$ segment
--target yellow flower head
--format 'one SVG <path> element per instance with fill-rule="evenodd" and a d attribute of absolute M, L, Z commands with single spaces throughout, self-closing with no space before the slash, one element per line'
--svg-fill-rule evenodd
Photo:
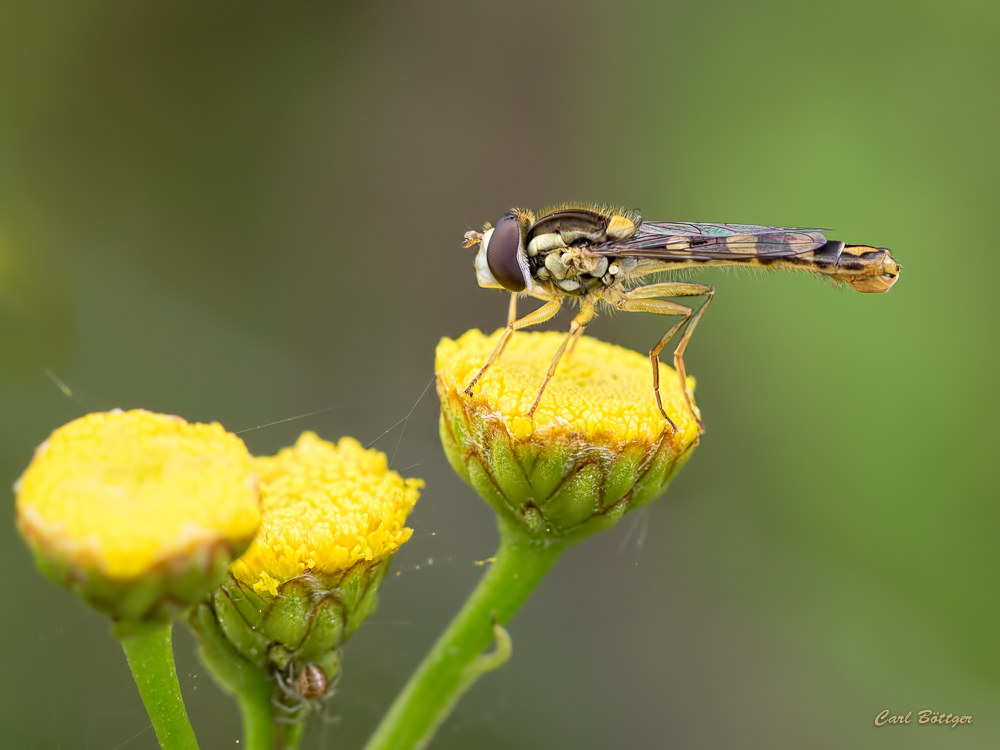
<path fill-rule="evenodd" d="M 533 420 L 524 416 L 532 404 L 552 358 L 566 335 L 556 332 L 518 332 L 513 336 L 496 365 L 489 369 L 474 390 L 470 400 L 473 405 L 491 412 L 502 420 L 513 438 L 521 440 L 531 437 L 542 440 L 551 434 L 571 432 L 596 441 L 658 440 L 664 433 L 665 423 L 653 399 L 649 358 L 635 352 L 585 336 L 580 339 L 571 357 L 564 357 L 555 376 L 548 385 Z M 462 391 L 488 358 L 503 329 L 488 337 L 474 328 L 455 341 L 445 338 L 438 346 L 436 360 L 439 381 L 446 390 Z M 660 391 L 664 409 L 680 429 L 679 442 L 691 442 L 698 434 L 698 425 L 688 412 L 674 370 L 660 363 Z M 688 378 L 689 387 L 694 388 L 694 378 Z"/>
<path fill-rule="evenodd" d="M 404 524 L 424 482 L 418 479 L 404 479 L 388 469 L 385 455 L 374 449 L 366 450 L 353 438 L 345 437 L 336 445 L 318 438 L 314 433 L 304 432 L 294 447 L 282 449 L 276 456 L 256 458 L 264 508 L 262 526 L 247 552 L 231 566 L 234 577 L 260 594 L 276 595 L 280 584 L 309 572 L 328 578 L 340 576 L 359 563 L 376 563 L 394 553 L 413 533 Z"/>
<path fill-rule="evenodd" d="M 87 415 L 58 429 L 37 449 L 29 466 L 15 486 L 18 528 L 33 550 L 46 573 L 74 589 L 102 610 L 127 618 L 139 612 L 120 613 L 114 600 L 124 589 L 115 590 L 115 586 L 157 580 L 143 606 L 155 609 L 153 590 L 159 586 L 161 595 L 186 598 L 173 584 L 182 580 L 193 601 L 214 588 L 226 566 L 217 571 L 219 554 L 227 561 L 247 547 L 260 522 L 259 494 L 253 461 L 241 440 L 216 424 L 190 424 L 178 417 L 141 411 L 115 411 Z M 200 570 L 210 580 L 204 587 L 200 576 L 191 572 Z"/>
<path fill-rule="evenodd" d="M 526 416 L 564 334 L 517 332 L 497 362 L 486 372 L 469 397 L 463 391 L 486 360 L 502 331 L 487 336 L 473 329 L 456 340 L 442 339 L 436 357 L 438 392 L 442 406 L 440 428 L 442 442 L 453 468 L 493 506 L 503 522 L 511 522 L 535 536 L 572 541 L 616 523 L 623 513 L 656 498 L 698 442 L 699 426 L 687 408 L 674 371 L 660 364 L 660 390 L 664 408 L 679 429 L 674 431 L 660 413 L 653 398 L 649 357 L 583 336 L 571 355 L 563 358 L 532 419 Z"/>

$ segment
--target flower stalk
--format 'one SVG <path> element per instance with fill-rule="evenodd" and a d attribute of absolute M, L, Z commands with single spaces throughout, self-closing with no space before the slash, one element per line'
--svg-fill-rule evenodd
<path fill-rule="evenodd" d="M 177 677 L 172 648 L 172 624 L 168 623 L 134 628 L 118 635 L 141 697 L 161 747 L 170 750 L 198 750 L 198 744 L 186 712 Z"/>
<path fill-rule="evenodd" d="M 425 747 L 461 697 L 483 673 L 501 666 L 511 654 L 510 640 L 502 628 L 527 599 L 568 545 L 557 541 L 539 539 L 523 532 L 515 523 L 500 522 L 501 539 L 495 560 L 459 612 L 425 658 L 393 704 L 366 746 L 364 750 L 396 750 Z M 483 652 L 496 637 L 498 644 L 494 655 L 484 656 Z"/>
<path fill-rule="evenodd" d="M 198 655 L 218 685 L 236 699 L 241 716 L 243 729 L 243 743 L 247 750 L 273 750 L 273 726 L 272 705 L 273 685 L 264 672 L 240 657 L 220 630 L 214 614 L 208 604 L 200 604 L 190 615 L 189 624 L 196 633 L 198 641 Z"/>
<path fill-rule="evenodd" d="M 197 635 L 199 657 L 219 686 L 236 700 L 240 712 L 243 729 L 243 747 L 247 750 L 297 750 L 305 726 L 304 722 L 282 723 L 283 716 L 278 716 L 274 703 L 275 693 L 274 685 L 264 670 L 242 658 L 219 628 L 215 613 L 208 604 L 202 604 L 191 613 L 189 624 Z"/>

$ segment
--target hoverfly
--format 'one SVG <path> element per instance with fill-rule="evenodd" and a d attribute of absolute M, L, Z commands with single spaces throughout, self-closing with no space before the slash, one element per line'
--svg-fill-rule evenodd
<path fill-rule="evenodd" d="M 675 281 L 638 285 L 636 280 L 666 271 L 709 266 L 747 266 L 768 269 L 806 270 L 865 293 L 884 293 L 895 283 L 901 269 L 887 249 L 828 240 L 819 229 L 732 224 L 644 222 L 638 211 L 588 204 L 563 204 L 535 212 L 514 208 L 493 225 L 486 224 L 482 232 L 467 231 L 463 247 L 480 246 L 474 263 L 479 286 L 511 291 L 508 324 L 487 360 L 464 391 L 467 395 L 501 354 L 514 331 L 552 319 L 567 298 L 576 298 L 581 308 L 556 354 L 526 416 L 532 417 L 564 353 L 571 349 L 595 314 L 599 302 L 621 311 L 638 311 L 679 317 L 650 352 L 653 394 L 663 418 L 676 430 L 676 426 L 664 411 L 659 391 L 658 354 L 679 330 L 684 329 L 673 355 L 674 365 L 688 409 L 703 431 L 687 391 L 683 355 L 694 329 L 714 296 L 713 286 Z M 546 303 L 521 319 L 516 316 L 517 295 L 529 295 Z M 704 296 L 704 302 L 697 309 L 662 298 Z"/>

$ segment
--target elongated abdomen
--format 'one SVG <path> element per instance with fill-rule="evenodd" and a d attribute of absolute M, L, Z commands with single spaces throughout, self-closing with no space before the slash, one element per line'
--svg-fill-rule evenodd
<path fill-rule="evenodd" d="M 834 281 L 846 283 L 857 291 L 865 293 L 879 293 L 887 291 L 895 282 L 899 275 L 901 268 L 892 257 L 889 249 L 863 245 L 853 245 L 838 241 L 828 241 L 823 245 L 811 251 L 779 261 L 775 266 L 795 269 L 808 270 L 828 276 Z"/>

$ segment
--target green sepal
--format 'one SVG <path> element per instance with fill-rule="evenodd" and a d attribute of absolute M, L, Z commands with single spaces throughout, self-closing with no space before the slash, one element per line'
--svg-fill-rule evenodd
<path fill-rule="evenodd" d="M 459 474 L 491 505 L 502 521 L 511 521 L 528 535 L 552 540 L 577 541 L 614 525 L 628 511 L 647 503 L 661 495 L 672 475 L 685 461 L 696 443 L 684 444 L 683 437 L 670 432 L 668 427 L 656 438 L 617 442 L 568 432 L 543 438 L 532 435 L 522 440 L 513 437 L 497 414 L 482 409 L 460 395 L 443 393 L 439 430 L 448 460 Z"/>
<path fill-rule="evenodd" d="M 573 458 L 569 450 L 560 445 L 552 445 L 546 450 L 539 451 L 530 473 L 530 481 L 533 492 L 533 496 L 543 501 L 554 493 L 574 466 Z"/>
<path fill-rule="evenodd" d="M 279 593 L 272 603 L 264 621 L 263 629 L 270 639 L 281 643 L 292 650 L 297 649 L 308 633 L 312 603 L 311 593 L 306 587 L 301 579 L 293 579 L 279 586 Z"/>
<path fill-rule="evenodd" d="M 571 529 L 594 517 L 600 507 L 600 492 L 602 481 L 602 475 L 598 466 L 590 464 L 582 467 L 574 474 L 565 480 L 559 488 L 545 503 L 541 511 L 558 528 Z"/>
<path fill-rule="evenodd" d="M 497 485 L 503 488 L 509 504 L 516 508 L 528 502 L 534 495 L 533 489 L 526 478 L 524 470 L 514 452 L 511 441 L 505 439 L 501 436 L 492 436 L 486 449 L 487 453 L 486 463 Z"/>
<path fill-rule="evenodd" d="M 100 571 L 72 565 L 61 555 L 39 547 L 31 538 L 25 537 L 37 568 L 52 581 L 70 590 L 91 607 L 118 622 L 166 624 L 180 616 L 205 597 L 222 582 L 233 555 L 233 546 L 221 543 L 211 549 L 172 560 L 165 560 L 137 577 L 128 579 L 109 578 Z"/>
<path fill-rule="evenodd" d="M 226 637 L 240 655 L 245 659 L 262 667 L 265 659 L 268 654 L 272 639 L 266 637 L 264 633 L 245 619 L 230 597 L 231 587 L 222 587 L 216 591 L 213 597 L 214 608 L 218 619 L 219 626 Z"/>
<path fill-rule="evenodd" d="M 314 608 L 311 630 L 301 645 L 298 651 L 298 658 L 304 662 L 313 662 L 319 664 L 326 655 L 337 648 L 344 638 L 345 625 L 343 604 L 332 596 L 323 598 Z"/>
<path fill-rule="evenodd" d="M 221 630 L 214 609 L 207 603 L 202 603 L 192 610 L 187 621 L 196 636 L 202 661 L 215 679 L 227 692 L 236 693 L 246 684 L 265 679 L 256 665 L 242 657 L 233 646 L 232 642 Z"/>
<path fill-rule="evenodd" d="M 389 567 L 389 558 L 370 568 L 365 569 L 366 577 L 362 594 L 354 607 L 347 610 L 347 618 L 343 637 L 346 638 L 352 634 L 376 608 L 378 603 L 377 594 Z"/>
<path fill-rule="evenodd" d="M 263 621 L 269 609 L 269 602 L 262 596 L 258 594 L 248 586 L 236 584 L 222 587 L 232 603 L 247 622 L 256 629 L 263 629 Z"/>
<path fill-rule="evenodd" d="M 361 563 L 340 575 L 326 575 L 310 572 L 278 585 L 276 597 L 257 592 L 231 575 L 227 576 L 223 584 L 188 620 L 200 639 L 209 644 L 213 638 L 224 638 L 228 648 L 244 663 L 252 665 L 264 679 L 274 683 L 278 675 L 299 674 L 305 664 L 312 663 L 320 666 L 331 681 L 340 673 L 340 646 L 376 608 L 379 588 L 389 568 L 391 557 L 373 563 Z M 218 657 L 225 663 L 225 655 Z"/>
<path fill-rule="evenodd" d="M 467 473 L 469 482 L 482 498 L 492 506 L 496 512 L 512 516 L 512 506 L 497 489 L 486 468 L 477 455 L 471 455 L 466 464 Z"/>
<path fill-rule="evenodd" d="M 643 458 L 642 451 L 636 447 L 631 447 L 621 453 L 612 465 L 605 482 L 602 501 L 605 508 L 609 507 L 619 502 L 634 486 L 638 477 Z"/>
<path fill-rule="evenodd" d="M 463 460 L 462 454 L 464 442 L 464 434 L 459 432 L 456 428 L 457 423 L 453 421 L 451 425 L 454 435 L 449 433 L 449 424 L 443 417 L 439 422 L 439 431 L 441 442 L 444 447 L 446 457 L 453 470 L 466 482 L 470 482 Z"/>

